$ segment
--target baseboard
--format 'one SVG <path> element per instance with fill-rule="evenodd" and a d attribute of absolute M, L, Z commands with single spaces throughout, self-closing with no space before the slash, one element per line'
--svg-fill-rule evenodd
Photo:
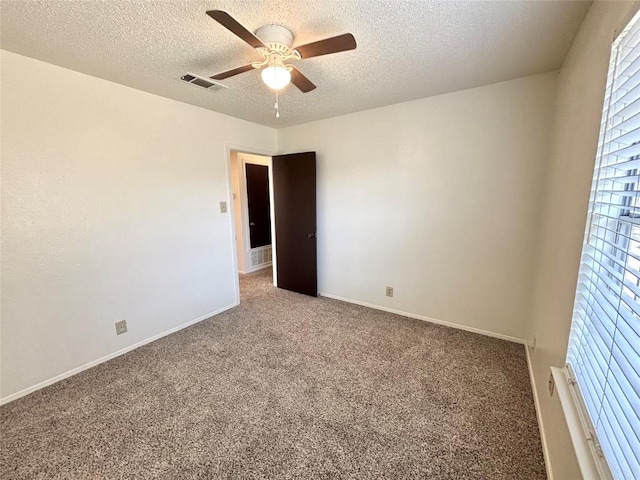
<path fill-rule="evenodd" d="M 325 297 L 358 305 L 399 315 L 424 321 L 449 327 L 470 332 L 501 339 L 516 343 L 522 344 L 526 346 L 527 342 L 523 339 L 498 333 L 488 331 L 476 328 L 449 322 L 421 315 L 394 309 L 382 306 L 338 296 L 322 292 L 319 292 L 319 295 Z"/>
<path fill-rule="evenodd" d="M 256 272 L 263 269 L 268 268 L 272 266 L 271 262 L 263 264 L 251 268 L 244 271 L 239 270 L 239 273 L 246 274 L 248 274 Z"/>
<path fill-rule="evenodd" d="M 37 384 L 7 396 L 0 399 L 0 405 L 3 405 L 43 388 L 58 382 L 86 370 L 145 345 L 176 332 L 207 319 L 219 314 L 240 304 L 236 302 L 229 305 L 168 330 L 107 355 L 97 359 L 41 382 Z"/>
<path fill-rule="evenodd" d="M 553 474 L 550 463 L 549 458 L 548 444 L 547 443 L 542 418 L 540 403 L 531 360 L 529 346 L 525 345 L 526 356 L 532 390 L 533 394 L 537 420 L 539 427 L 545 465 L 548 480 L 553 480 Z"/>

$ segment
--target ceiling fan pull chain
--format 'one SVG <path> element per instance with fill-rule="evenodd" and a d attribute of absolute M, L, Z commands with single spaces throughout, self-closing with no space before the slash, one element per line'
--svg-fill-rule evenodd
<path fill-rule="evenodd" d="M 275 93 L 276 99 L 274 107 L 276 112 L 276 118 L 278 118 L 280 117 L 279 110 L 278 93 L 277 90 Z"/>

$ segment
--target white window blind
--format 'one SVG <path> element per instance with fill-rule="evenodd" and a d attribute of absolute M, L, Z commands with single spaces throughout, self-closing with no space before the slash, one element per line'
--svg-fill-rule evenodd
<path fill-rule="evenodd" d="M 613 44 L 595 168 L 594 173 L 567 358 L 568 370 L 575 381 L 590 432 L 594 437 L 604 474 L 619 479 L 640 479 L 640 24 L 637 14 Z"/>

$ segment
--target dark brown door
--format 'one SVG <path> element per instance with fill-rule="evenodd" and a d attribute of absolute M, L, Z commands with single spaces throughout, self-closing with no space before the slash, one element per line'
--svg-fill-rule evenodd
<path fill-rule="evenodd" d="M 250 246 L 252 249 L 268 245 L 271 245 L 271 231 L 270 208 L 269 188 L 268 167 L 264 165 L 250 164 L 246 163 L 246 174 L 249 225 L 250 229 Z"/>
<path fill-rule="evenodd" d="M 273 158 L 274 210 L 275 214 L 275 234 L 277 281 L 278 287 L 317 297 L 316 203 L 316 152 L 303 153 L 275 156 Z"/>

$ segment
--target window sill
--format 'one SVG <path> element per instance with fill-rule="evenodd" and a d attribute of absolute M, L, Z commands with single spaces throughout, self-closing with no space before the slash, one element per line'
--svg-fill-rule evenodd
<path fill-rule="evenodd" d="M 574 386 L 569 384 L 566 369 L 564 368 L 551 367 L 556 390 L 558 395 L 568 427 L 570 435 L 582 475 L 584 479 L 610 479 L 611 477 L 606 466 L 604 466 L 595 449 L 594 443 L 586 429 L 579 406 L 578 400 L 574 391 Z"/>

